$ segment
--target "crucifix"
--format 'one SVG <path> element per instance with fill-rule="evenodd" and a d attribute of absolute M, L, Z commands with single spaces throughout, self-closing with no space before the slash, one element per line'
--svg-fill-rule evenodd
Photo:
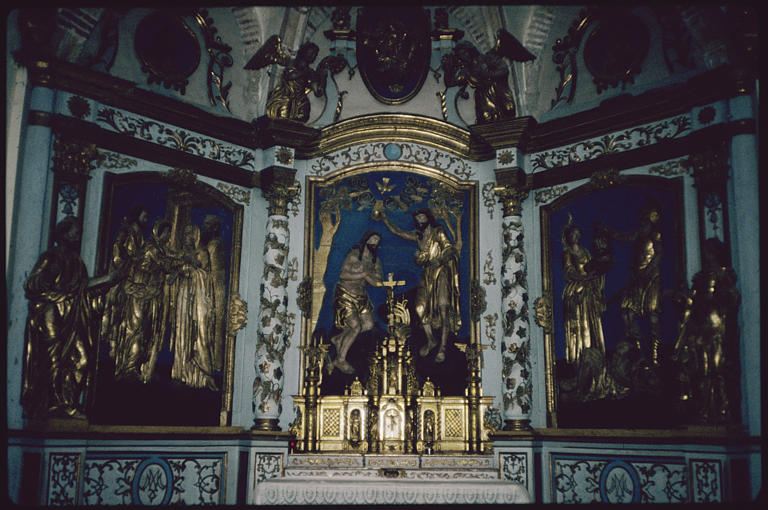
<path fill-rule="evenodd" d="M 388 275 L 388 279 L 378 283 L 377 286 L 382 287 L 386 287 L 388 316 L 388 324 L 391 329 L 394 325 L 394 321 L 395 315 L 393 311 L 395 309 L 394 296 L 394 288 L 397 286 L 402 286 L 407 283 L 404 281 L 396 281 L 393 277 L 393 273 L 389 272 Z"/>

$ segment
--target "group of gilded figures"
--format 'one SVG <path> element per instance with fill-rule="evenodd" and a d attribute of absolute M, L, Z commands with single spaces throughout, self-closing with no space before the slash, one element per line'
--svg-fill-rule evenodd
<path fill-rule="evenodd" d="M 148 239 L 143 239 L 148 217 L 148 211 L 139 205 L 125 218 L 114 243 L 109 272 L 113 279 L 113 285 L 107 293 L 101 325 L 101 337 L 107 340 L 110 358 L 115 362 L 114 376 L 117 380 L 135 378 L 146 383 L 153 377 L 159 352 L 167 339 L 173 358 L 170 377 L 190 387 L 217 389 L 213 372 L 221 369 L 224 338 L 224 293 L 225 256 L 220 234 L 221 224 L 217 216 L 206 216 L 202 230 L 192 222 L 182 227 L 180 249 L 173 249 L 170 244 L 172 224 L 164 219 L 157 220 Z"/>
<path fill-rule="evenodd" d="M 434 362 L 441 363 L 445 360 L 448 335 L 457 332 L 461 325 L 459 302 L 459 255 L 446 231 L 437 221 L 429 209 L 420 209 L 413 213 L 415 230 L 404 230 L 388 219 L 381 207 L 376 207 L 372 215 L 374 220 L 382 222 L 392 234 L 417 244 L 417 250 L 414 254 L 415 262 L 422 270 L 417 286 L 414 306 L 419 323 L 425 334 L 427 343 L 420 349 L 419 354 L 424 357 L 437 347 Z M 382 279 L 382 262 L 376 255 L 382 236 L 378 231 L 368 231 L 348 253 L 343 263 L 333 297 L 334 325 L 341 332 L 330 339 L 336 350 L 336 356 L 333 362 L 334 367 L 347 374 L 354 373 L 355 369 L 345 358 L 360 333 L 371 330 L 374 326 L 373 307 L 366 290 L 367 286 L 380 286 Z M 434 329 L 440 329 L 440 340 L 435 340 Z"/>
<path fill-rule="evenodd" d="M 94 376 L 97 343 L 104 342 L 114 363 L 115 380 L 135 379 L 146 383 L 153 379 L 159 352 L 167 341 L 173 356 L 171 377 L 189 387 L 217 389 L 213 373 L 222 368 L 224 336 L 225 258 L 219 217 L 206 216 L 202 230 L 194 223 L 183 226 L 181 248 L 173 250 L 169 244 L 173 226 L 165 219 L 156 220 L 149 237 L 145 238 L 149 216 L 146 207 L 135 205 L 124 219 L 113 243 L 108 275 L 89 279 L 85 265 L 79 255 L 81 228 L 77 218 L 69 217 L 59 222 L 54 233 L 54 246 L 40 256 L 25 283 L 25 293 L 29 303 L 26 332 L 21 403 L 28 418 L 85 418 L 85 394 Z"/>
<path fill-rule="evenodd" d="M 606 344 L 601 315 L 606 311 L 605 274 L 615 265 L 610 241 L 631 242 L 633 247 L 626 282 L 618 297 L 626 344 L 641 354 L 641 359 L 650 362 L 644 367 L 657 366 L 660 362 L 662 300 L 665 294 L 662 287 L 661 262 L 663 253 L 662 224 L 662 210 L 658 203 L 650 201 L 640 211 L 638 228 L 630 232 L 618 232 L 601 223 L 594 224 L 591 252 L 581 244 L 582 230 L 569 215 L 568 222 L 562 231 L 562 261 L 565 284 L 562 295 L 562 304 L 566 362 L 576 368 L 577 376 L 576 388 L 582 400 L 622 397 L 630 391 L 627 380 L 611 370 L 606 358 Z M 727 267 L 723 243 L 716 239 L 707 239 L 702 250 L 702 270 L 694 276 L 692 289 L 675 294 L 684 307 L 671 357 L 678 370 L 678 395 L 681 400 L 691 400 L 699 419 L 706 422 L 726 422 L 730 411 L 728 384 L 727 343 L 739 300 L 733 270 Z M 648 335 L 641 335 L 640 320 L 646 320 Z"/>

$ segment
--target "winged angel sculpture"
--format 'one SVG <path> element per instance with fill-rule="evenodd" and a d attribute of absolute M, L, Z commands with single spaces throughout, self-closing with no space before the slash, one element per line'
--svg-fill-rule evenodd
<path fill-rule="evenodd" d="M 495 47 L 483 55 L 472 43 L 464 41 L 458 43 L 452 53 L 443 56 L 442 63 L 445 73 L 445 87 L 460 86 L 459 96 L 468 99 L 466 87 L 469 86 L 474 89 L 474 95 L 477 123 L 484 123 L 516 117 L 514 100 L 508 84 L 509 71 L 503 59 L 522 62 L 536 58 L 512 35 L 503 29 L 498 32 Z"/>
<path fill-rule="evenodd" d="M 309 119 L 310 109 L 309 92 L 314 92 L 316 97 L 324 97 L 328 71 L 335 75 L 346 67 L 347 61 L 343 56 L 333 55 L 323 58 L 314 70 L 311 65 L 318 56 L 319 49 L 316 44 L 309 42 L 303 43 L 293 59 L 283 48 L 280 37 L 273 34 L 247 63 L 244 69 L 257 70 L 272 64 L 278 64 L 284 67 L 279 84 L 268 95 L 266 106 L 266 115 L 273 119 L 284 119 L 305 122 Z"/>

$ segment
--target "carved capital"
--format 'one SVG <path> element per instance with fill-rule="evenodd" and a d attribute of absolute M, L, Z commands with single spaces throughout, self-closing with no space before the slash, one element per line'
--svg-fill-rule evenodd
<path fill-rule="evenodd" d="M 492 188 L 502 206 L 504 217 L 521 215 L 522 203 L 528 196 L 530 189 L 527 176 L 523 170 L 517 167 L 506 169 L 495 169 L 497 185 Z"/>
<path fill-rule="evenodd" d="M 724 140 L 717 143 L 708 144 L 704 150 L 691 155 L 691 165 L 693 169 L 694 186 L 702 192 L 709 192 L 718 191 L 728 178 L 729 169 L 728 156 L 728 143 Z"/>
<path fill-rule="evenodd" d="M 66 178 L 78 180 L 85 180 L 90 178 L 90 173 L 95 167 L 94 160 L 98 160 L 102 157 L 94 143 L 87 143 L 73 139 L 58 133 L 54 142 L 53 172 L 58 175 Z"/>
<path fill-rule="evenodd" d="M 276 166 L 272 166 L 263 170 L 260 174 L 260 180 L 263 196 L 269 201 L 269 216 L 275 215 L 282 216 L 287 216 L 288 204 L 297 197 L 299 191 L 299 187 L 295 185 L 295 169 Z"/>
<path fill-rule="evenodd" d="M 509 186 L 495 186 L 493 190 L 502 205 L 503 215 L 504 217 L 513 216 L 520 216 L 522 212 L 522 202 L 529 196 L 529 190 L 526 188 L 521 188 L 507 185 Z"/>

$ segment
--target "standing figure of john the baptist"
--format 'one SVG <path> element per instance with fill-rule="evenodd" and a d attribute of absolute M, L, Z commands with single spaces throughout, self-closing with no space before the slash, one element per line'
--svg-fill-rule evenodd
<path fill-rule="evenodd" d="M 620 307 L 627 339 L 636 346 L 638 350 L 642 350 L 641 341 L 641 333 L 638 322 L 639 318 L 648 319 L 651 351 L 651 362 L 658 364 L 658 352 L 661 342 L 660 321 L 662 302 L 661 262 L 663 250 L 662 237 L 662 212 L 659 204 L 654 200 L 648 200 L 639 212 L 640 228 L 630 232 L 619 232 L 603 226 L 608 234 L 615 240 L 634 243 L 628 281 L 622 290 Z"/>
<path fill-rule="evenodd" d="M 335 286 L 333 300 L 334 326 L 342 331 L 330 339 L 336 350 L 336 356 L 333 362 L 334 367 L 347 374 L 355 373 L 355 369 L 346 359 L 347 353 L 360 333 L 373 329 L 375 323 L 373 317 L 373 307 L 365 287 L 378 285 L 382 279 L 382 262 L 377 256 L 377 250 L 382 237 L 378 232 L 367 231 L 361 239 L 347 254 L 340 270 L 339 281 Z"/>
<path fill-rule="evenodd" d="M 459 254 L 443 226 L 438 223 L 429 209 L 425 208 L 417 210 L 413 214 L 415 229 L 411 231 L 404 231 L 385 216 L 383 209 L 375 208 L 373 216 L 374 220 L 382 220 L 387 228 L 394 234 L 406 240 L 416 243 L 418 248 L 414 255 L 416 264 L 423 268 L 417 287 L 415 302 L 415 310 L 427 339 L 427 344 L 420 349 L 419 353 L 422 357 L 427 356 L 432 349 L 439 345 L 434 361 L 441 364 L 445 359 L 448 334 L 457 332 L 461 326 L 459 299 Z M 434 338 L 433 329 L 441 329 L 441 336 L 439 344 Z"/>

